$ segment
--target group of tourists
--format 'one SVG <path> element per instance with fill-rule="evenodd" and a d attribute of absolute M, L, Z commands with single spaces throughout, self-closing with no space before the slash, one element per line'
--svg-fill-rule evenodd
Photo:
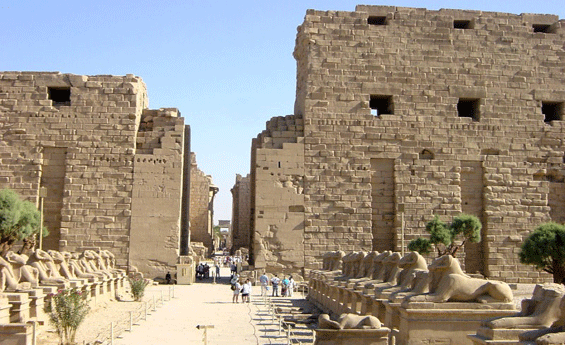
<path fill-rule="evenodd" d="M 269 281 L 269 277 L 264 273 L 259 279 L 261 286 L 261 295 L 266 296 L 268 292 L 270 282 L 272 289 L 272 297 L 279 297 L 279 285 L 280 287 L 280 297 L 292 297 L 296 285 L 292 275 L 285 277 L 281 280 L 276 273 Z"/>
<path fill-rule="evenodd" d="M 239 303 L 239 296 L 241 293 L 242 299 L 242 303 L 250 303 L 250 298 L 252 287 L 250 280 L 248 279 L 242 284 L 237 274 L 234 274 L 230 282 L 231 284 L 231 288 L 233 292 L 232 303 Z"/>
<path fill-rule="evenodd" d="M 197 266 L 196 271 L 196 278 L 198 278 L 200 280 L 209 278 L 210 270 L 210 268 L 208 264 L 206 262 L 205 264 L 201 263 Z"/>

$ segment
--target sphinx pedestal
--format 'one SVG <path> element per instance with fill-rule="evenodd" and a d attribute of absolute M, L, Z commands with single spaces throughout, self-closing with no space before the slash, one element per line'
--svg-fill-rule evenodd
<path fill-rule="evenodd" d="M 0 324 L 0 344 L 5 345 L 32 345 L 33 332 L 33 328 L 32 324 L 28 323 L 12 323 L 10 324 Z"/>
<path fill-rule="evenodd" d="M 14 292 L 9 292 L 4 294 L 8 298 L 10 306 L 10 323 L 23 323 L 27 322 L 30 318 L 30 301 L 28 293 Z"/>
<path fill-rule="evenodd" d="M 346 329 L 342 330 L 332 329 L 319 329 L 315 330 L 315 340 L 314 345 L 388 345 L 388 340 L 390 329 L 384 327 L 379 329 Z"/>
<path fill-rule="evenodd" d="M 0 324 L 6 324 L 10 322 L 10 306 L 8 298 L 1 294 L 0 295 Z"/>
<path fill-rule="evenodd" d="M 399 332 L 396 345 L 443 344 L 462 345 L 466 344 L 473 345 L 472 341 L 466 337 L 470 334 L 475 334 L 482 321 L 486 319 L 513 315 L 517 312 L 513 303 L 482 303 L 448 302 L 444 303 L 422 302 L 410 302 L 404 301 L 399 308 L 400 318 Z"/>
<path fill-rule="evenodd" d="M 477 329 L 476 334 L 472 334 L 468 335 L 468 339 L 472 341 L 472 343 L 476 345 L 479 344 L 483 345 L 492 344 L 503 345 L 507 345 L 524 344 L 519 339 L 519 335 L 526 332 L 536 330 L 540 328 L 522 329 L 492 329 L 484 326 Z"/>

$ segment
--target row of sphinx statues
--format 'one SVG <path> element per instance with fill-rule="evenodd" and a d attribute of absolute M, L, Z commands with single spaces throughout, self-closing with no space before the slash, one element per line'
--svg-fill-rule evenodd
<path fill-rule="evenodd" d="M 72 253 L 64 251 L 47 250 L 36 249 L 27 255 L 9 251 L 4 255 L 0 257 L 0 291 L 22 291 L 37 287 L 41 285 L 56 286 L 60 288 L 69 288 L 72 282 L 82 281 L 93 282 L 98 280 L 116 278 L 125 276 L 125 271 L 115 267 L 115 257 L 109 250 L 86 250 L 81 253 Z"/>
<path fill-rule="evenodd" d="M 475 277 L 464 273 L 457 259 L 447 255 L 434 259 L 429 266 L 424 257 L 414 251 L 403 256 L 396 252 L 352 252 L 347 254 L 341 251 L 327 252 L 323 258 L 322 269 L 311 271 L 309 283 L 309 298 L 324 309 L 339 317 L 336 322 L 323 320 L 322 324 L 335 328 L 340 324 L 347 325 L 346 319 L 357 319 L 356 315 L 362 316 L 362 322 L 353 322 L 367 329 L 368 315 L 381 321 L 370 321 L 373 326 L 384 320 L 383 326 L 393 329 L 408 326 L 415 321 L 400 323 L 398 309 L 402 307 L 406 316 L 415 304 L 442 313 L 437 309 L 467 309 L 477 314 L 484 310 L 500 309 L 498 316 L 479 320 L 472 334 L 467 335 L 464 343 L 483 344 L 500 341 L 519 344 L 565 344 L 565 287 L 558 284 L 541 284 L 535 286 L 532 297 L 521 301 L 521 310 L 516 310 L 512 290 L 509 285 L 503 282 Z M 411 343 L 406 334 L 397 344 Z M 391 312 L 396 304 L 396 315 Z M 445 328 L 451 327 L 445 323 Z"/>

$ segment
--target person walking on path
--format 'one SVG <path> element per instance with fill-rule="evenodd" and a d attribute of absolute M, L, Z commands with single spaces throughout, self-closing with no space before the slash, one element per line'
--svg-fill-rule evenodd
<path fill-rule="evenodd" d="M 288 294 L 289 297 L 293 297 L 293 292 L 295 288 L 295 282 L 292 276 L 289 276 Z"/>
<path fill-rule="evenodd" d="M 269 279 L 265 272 L 263 272 L 259 279 L 261 286 L 261 296 L 266 296 L 268 287 Z"/>
<path fill-rule="evenodd" d="M 273 289 L 272 296 L 275 297 L 279 297 L 278 288 L 278 286 L 280 282 L 280 278 L 275 274 L 273 278 L 272 277 L 271 282 Z"/>
<path fill-rule="evenodd" d="M 241 283 L 240 285 L 239 280 L 237 280 L 232 286 L 233 293 L 232 302 L 233 303 L 239 303 L 239 297 L 240 291 L 242 288 Z"/>
<path fill-rule="evenodd" d="M 216 276 L 218 279 L 221 278 L 220 275 L 220 267 L 218 263 L 216 262 L 215 266 L 216 272 Z"/>
<path fill-rule="evenodd" d="M 251 283 L 249 279 L 248 278 L 244 284 L 243 283 L 242 290 L 242 303 L 246 303 L 244 302 L 250 303 L 251 285 Z"/>

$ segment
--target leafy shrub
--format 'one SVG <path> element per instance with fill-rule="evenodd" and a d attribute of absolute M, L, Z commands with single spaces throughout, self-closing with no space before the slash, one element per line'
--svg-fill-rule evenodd
<path fill-rule="evenodd" d="M 2 189 L 0 192 L 0 254 L 5 254 L 16 241 L 23 240 L 40 232 L 40 214 L 35 205 L 29 201 L 22 200 L 17 193 L 9 189 Z M 43 237 L 47 235 L 45 227 L 42 232 Z"/>
<path fill-rule="evenodd" d="M 59 290 L 57 294 L 51 295 L 44 306 L 44 311 L 48 314 L 50 323 L 55 327 L 58 335 L 62 344 L 66 345 L 75 344 L 75 338 L 77 330 L 80 325 L 84 320 L 90 310 L 85 296 L 79 291 L 75 289 L 67 289 L 65 290 Z"/>
<path fill-rule="evenodd" d="M 565 284 L 565 226 L 551 222 L 542 224 L 535 229 L 524 242 L 519 253 L 519 258 L 521 263 L 534 265 L 537 269 L 542 270 L 553 275 L 554 283 Z"/>
<path fill-rule="evenodd" d="M 128 278 L 131 287 L 131 291 L 135 301 L 141 301 L 144 295 L 144 291 L 146 287 L 149 283 L 149 281 L 142 278 L 141 279 L 137 278 L 137 279 Z"/>
<path fill-rule="evenodd" d="M 461 214 L 454 218 L 451 224 L 447 224 L 439 219 L 437 215 L 433 216 L 435 218 L 426 224 L 426 231 L 430 234 L 430 238 L 419 238 L 415 239 L 408 244 L 408 249 L 424 255 L 432 252 L 432 246 L 435 247 L 438 256 L 449 255 L 456 256 L 456 253 L 467 241 L 475 243 L 481 241 L 480 232 L 482 226 L 481 222 L 476 216 L 465 214 Z"/>

